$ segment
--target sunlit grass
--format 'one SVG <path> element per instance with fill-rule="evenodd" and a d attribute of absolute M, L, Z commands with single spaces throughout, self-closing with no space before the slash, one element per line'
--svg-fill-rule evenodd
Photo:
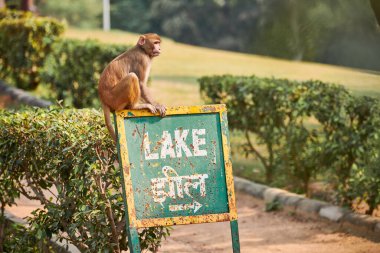
<path fill-rule="evenodd" d="M 198 86 L 180 82 L 178 81 L 154 79 L 150 88 L 152 93 L 157 101 L 168 106 L 191 105 L 200 105 L 204 103 L 201 99 Z"/>
<path fill-rule="evenodd" d="M 152 77 L 162 80 L 174 80 L 179 82 L 196 83 L 196 78 L 206 75 L 234 74 L 235 75 L 255 75 L 265 77 L 287 78 L 297 80 L 307 80 L 312 79 L 341 84 L 356 92 L 363 94 L 371 94 L 380 92 L 380 75 L 353 69 L 315 63 L 296 62 L 276 59 L 268 57 L 238 53 L 205 48 L 178 43 L 165 37 L 162 44 L 162 55 L 154 60 L 152 71 Z M 119 31 L 104 32 L 100 30 L 86 30 L 68 29 L 65 36 L 70 38 L 85 39 L 89 38 L 96 39 L 106 43 L 116 43 L 135 44 L 139 35 L 137 34 Z"/>

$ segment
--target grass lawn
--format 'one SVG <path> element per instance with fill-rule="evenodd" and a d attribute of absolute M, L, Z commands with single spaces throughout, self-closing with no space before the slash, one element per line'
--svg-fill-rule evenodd
<path fill-rule="evenodd" d="M 151 89 L 156 99 L 166 105 L 191 105 L 202 104 L 196 79 L 205 75 L 231 74 L 238 75 L 256 75 L 262 77 L 268 77 L 285 78 L 297 80 L 307 80 L 312 79 L 344 85 L 358 95 L 368 95 L 380 97 L 380 73 L 371 73 L 355 69 L 314 63 L 288 61 L 267 57 L 205 48 L 178 43 L 168 38 L 163 38 L 162 55 L 154 60 L 152 68 L 152 82 Z M 250 158 L 246 159 L 244 155 L 236 147 L 243 142 L 243 136 L 238 133 L 232 133 L 231 143 L 233 151 L 234 170 L 237 175 L 261 181 L 263 177 L 263 168 L 259 162 Z M 136 44 L 139 34 L 119 31 L 104 32 L 100 30 L 82 30 L 69 28 L 65 34 L 66 38 L 87 39 L 96 39 L 105 43 Z"/>
<path fill-rule="evenodd" d="M 179 43 L 167 38 L 163 38 L 162 49 L 162 55 L 154 60 L 152 68 L 153 87 L 156 80 L 160 80 L 162 85 L 166 82 L 168 86 L 166 90 L 170 91 L 171 86 L 176 87 L 181 84 L 196 84 L 196 79 L 202 76 L 207 75 L 234 74 L 235 75 L 255 75 L 265 77 L 287 78 L 297 80 L 305 80 L 312 79 L 341 84 L 360 94 L 380 95 L 380 72 L 377 74 L 354 69 L 315 63 L 287 61 L 268 57 L 238 53 L 193 46 Z M 116 43 L 135 44 L 138 38 L 138 34 L 119 31 L 104 32 L 100 30 L 81 30 L 69 28 L 64 36 L 69 38 L 86 39 L 91 38 L 107 43 Z M 194 87 L 193 92 L 198 94 L 198 88 Z M 177 103 L 176 96 L 170 102 Z M 187 102 L 182 98 L 177 98 L 182 102 Z M 186 92 L 190 92 L 188 86 Z"/>

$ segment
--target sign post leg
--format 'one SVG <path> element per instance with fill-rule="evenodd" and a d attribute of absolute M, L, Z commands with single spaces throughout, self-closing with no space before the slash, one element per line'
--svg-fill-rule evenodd
<path fill-rule="evenodd" d="M 238 221 L 236 220 L 232 220 L 231 222 L 230 220 L 231 235 L 232 239 L 232 243 L 233 253 L 240 253 L 240 247 L 239 236 L 238 225 Z"/>
<path fill-rule="evenodd" d="M 139 239 L 138 233 L 136 228 L 130 227 L 128 227 L 128 243 L 129 249 L 131 253 L 141 253 L 141 251 Z"/>
<path fill-rule="evenodd" d="M 128 243 L 129 249 L 131 253 L 141 253 L 141 250 L 137 228 L 129 226 L 129 220 L 128 205 L 126 195 L 125 183 L 122 184 L 123 197 L 126 215 L 126 225 L 128 237 Z M 125 182 L 124 177 L 124 173 L 122 163 L 120 147 L 120 143 L 118 140 L 117 143 L 118 157 L 120 169 L 121 182 Z M 119 136 L 118 131 L 117 118 L 115 113 L 113 113 L 115 126 L 115 132 L 117 137 Z"/>

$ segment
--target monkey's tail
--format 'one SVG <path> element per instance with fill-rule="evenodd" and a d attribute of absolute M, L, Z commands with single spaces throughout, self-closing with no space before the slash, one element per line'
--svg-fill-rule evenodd
<path fill-rule="evenodd" d="M 116 135 L 113 127 L 111 122 L 110 107 L 109 107 L 103 103 L 102 102 L 102 107 L 104 114 L 105 122 L 108 130 L 115 143 L 116 143 Z"/>

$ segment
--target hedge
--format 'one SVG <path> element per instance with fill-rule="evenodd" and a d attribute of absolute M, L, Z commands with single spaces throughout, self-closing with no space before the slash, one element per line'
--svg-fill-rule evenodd
<path fill-rule="evenodd" d="M 310 179 L 318 175 L 323 175 L 332 182 L 339 193 L 340 201 L 344 204 L 350 204 L 355 198 L 366 202 L 370 205 L 369 214 L 380 204 L 380 186 L 378 178 L 373 178 L 374 174 L 379 175 L 379 164 L 380 104 L 378 100 L 370 97 L 357 97 L 352 95 L 342 86 L 314 81 L 299 82 L 283 79 L 235 76 L 219 76 L 203 77 L 199 79 L 201 93 L 206 103 L 226 103 L 229 111 L 229 122 L 231 130 L 239 130 L 244 134 L 245 138 L 243 149 L 248 155 L 254 155 L 262 164 L 266 172 L 266 182 L 271 184 L 276 176 L 285 177 L 287 183 L 295 190 L 308 193 Z"/>
<path fill-rule="evenodd" d="M 51 243 L 47 238 L 42 239 L 38 239 L 34 233 L 26 228 L 24 225 L 12 222 L 11 220 L 6 219 L 0 221 L 0 224 L 4 225 L 2 232 L 3 232 L 3 242 L 0 241 L 0 252 L 15 253 L 15 252 L 30 253 L 42 253 L 40 252 L 48 253 L 52 252 L 57 253 L 62 252 L 66 252 L 63 247 L 60 247 L 55 244 Z"/>
<path fill-rule="evenodd" d="M 127 249 L 127 236 L 125 222 L 125 214 L 123 204 L 118 166 L 115 166 L 117 156 L 113 143 L 106 130 L 101 113 L 96 110 L 54 109 L 34 109 L 18 112 L 0 111 L 0 199 L 2 211 L 6 205 L 13 205 L 15 199 L 22 194 L 30 199 L 38 199 L 44 207 L 34 211 L 28 222 L 37 239 L 50 238 L 53 233 L 58 235 L 62 238 L 66 238 L 83 252 L 102 252 L 106 251 L 119 252 Z M 139 232 L 142 248 L 154 250 L 160 245 L 162 238 L 168 234 L 168 229 L 159 227 L 145 229 Z"/>
<path fill-rule="evenodd" d="M 0 10 L 0 78 L 22 89 L 35 89 L 40 83 L 49 84 L 51 92 L 49 96 L 53 99 L 63 100 L 64 105 L 79 108 L 100 106 L 97 91 L 97 85 L 101 73 L 108 63 L 118 55 L 127 50 L 131 46 L 104 44 L 94 40 L 60 39 L 65 27 L 55 19 L 49 18 L 35 17 L 31 13 L 15 11 Z"/>
<path fill-rule="evenodd" d="M 33 17 L 33 13 L 32 12 L 28 12 L 15 10 L 11 10 L 3 8 L 1 9 L 0 10 L 0 20 L 7 19 L 13 19 L 28 18 Z"/>
<path fill-rule="evenodd" d="M 54 45 L 53 51 L 49 56 L 46 62 L 43 74 L 43 81 L 50 84 L 52 91 L 56 92 L 58 100 L 63 100 L 65 105 L 77 108 L 92 107 L 100 107 L 97 90 L 98 81 L 101 73 L 108 63 L 119 54 L 128 49 L 129 46 L 104 44 L 93 40 L 87 40 L 83 41 L 71 39 L 65 39 Z"/>
<path fill-rule="evenodd" d="M 23 89 L 35 89 L 41 81 L 40 76 L 40 72 L 46 58 L 49 53 L 54 42 L 58 40 L 59 36 L 63 33 L 64 29 L 63 24 L 56 20 L 51 18 L 40 17 L 36 17 L 28 13 L 13 11 L 2 9 L 0 13 L 0 78 L 9 82 Z"/>

